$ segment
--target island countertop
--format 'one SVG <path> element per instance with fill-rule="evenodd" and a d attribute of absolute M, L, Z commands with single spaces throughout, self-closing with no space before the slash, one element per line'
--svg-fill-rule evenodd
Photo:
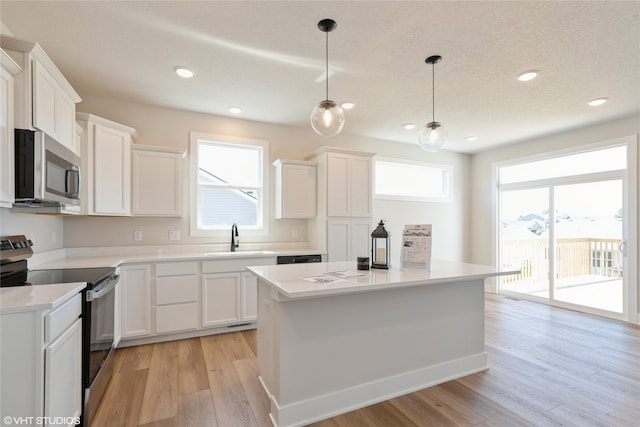
<path fill-rule="evenodd" d="M 431 260 L 431 271 L 415 270 L 407 270 L 398 268 L 361 270 L 357 270 L 356 262 L 333 262 L 286 265 L 252 266 L 247 268 L 279 293 L 283 299 L 293 299 L 372 291 L 405 287 L 418 286 L 474 279 L 484 279 L 494 276 L 517 274 L 518 270 L 504 270 L 489 266 L 442 260 Z M 334 278 L 340 280 L 330 281 Z"/>

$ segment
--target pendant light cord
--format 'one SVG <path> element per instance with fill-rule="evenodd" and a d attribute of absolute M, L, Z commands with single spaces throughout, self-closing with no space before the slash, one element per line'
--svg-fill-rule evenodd
<path fill-rule="evenodd" d="M 326 50 L 325 63 L 325 67 L 326 91 L 326 100 L 329 100 L 328 93 L 328 89 L 329 85 L 328 81 L 329 77 L 328 70 L 328 32 L 326 32 Z"/>
<path fill-rule="evenodd" d="M 432 63 L 432 122 L 435 122 L 435 63 Z"/>

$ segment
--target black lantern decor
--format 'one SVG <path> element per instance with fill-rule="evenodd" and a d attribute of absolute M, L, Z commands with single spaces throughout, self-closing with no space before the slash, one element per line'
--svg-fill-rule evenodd
<path fill-rule="evenodd" d="M 381 219 L 376 229 L 371 233 L 372 243 L 371 247 L 372 249 L 372 261 L 371 268 L 384 269 L 390 269 L 390 234 L 384 227 L 384 220 Z"/>

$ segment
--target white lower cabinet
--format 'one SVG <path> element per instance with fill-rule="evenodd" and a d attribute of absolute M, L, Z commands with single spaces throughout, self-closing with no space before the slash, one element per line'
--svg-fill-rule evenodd
<path fill-rule="evenodd" d="M 257 320 L 257 277 L 253 274 L 249 272 L 241 273 L 243 298 L 242 299 L 242 308 L 241 312 L 242 320 L 247 321 L 253 321 Z"/>
<path fill-rule="evenodd" d="M 219 273 L 203 275 L 202 280 L 202 309 L 203 313 L 202 322 L 202 327 L 217 326 L 230 324 L 241 321 L 240 310 L 241 286 L 241 277 L 240 273 Z"/>
<path fill-rule="evenodd" d="M 121 332 L 122 338 L 129 338 L 134 337 L 147 336 L 151 334 L 151 264 L 132 264 L 122 266 L 120 271 L 121 301 Z"/>
<path fill-rule="evenodd" d="M 129 345 L 207 334 L 207 330 L 255 322 L 257 318 L 257 280 L 253 274 L 246 271 L 246 267 L 252 265 L 270 265 L 276 263 L 276 256 L 260 258 L 247 258 L 237 257 L 214 260 L 174 261 L 160 262 L 153 264 L 126 264 L 120 267 L 120 329 L 122 339 Z"/>
<path fill-rule="evenodd" d="M 61 420 L 69 426 L 76 425 L 82 411 L 82 324 L 80 319 L 82 308 L 82 295 L 76 292 L 56 308 L 49 310 L 10 312 L 0 314 L 0 370 L 2 374 L 2 381 L 0 385 L 0 413 L 5 417 L 26 418 L 52 417 L 41 424 L 48 425 L 47 421 L 61 425 Z"/>
<path fill-rule="evenodd" d="M 72 414 L 79 417 L 81 411 L 82 375 L 81 370 L 82 359 L 81 350 L 82 343 L 81 320 L 77 319 L 73 324 L 49 345 L 45 349 L 45 389 L 44 416 L 49 418 L 55 422 L 63 414 Z"/>
<path fill-rule="evenodd" d="M 122 291 L 121 293 L 122 285 L 120 281 L 116 285 L 114 294 L 115 298 L 114 305 L 114 342 L 113 344 L 114 348 L 117 348 L 121 340 L 122 336 Z M 118 274 L 120 274 L 120 270 L 118 268 Z"/>
<path fill-rule="evenodd" d="M 331 219 L 327 223 L 327 241 L 328 261 L 356 261 L 357 257 L 370 257 L 371 224 L 369 219 L 355 220 L 348 219 L 336 220 Z"/>
<path fill-rule="evenodd" d="M 159 334 L 192 330 L 197 329 L 199 325 L 198 318 L 198 262 L 170 262 L 156 264 L 155 269 L 155 332 Z"/>
<path fill-rule="evenodd" d="M 276 263 L 276 257 L 203 261 L 202 266 L 203 277 L 202 282 L 202 293 L 203 327 L 251 322 L 257 320 L 257 280 L 253 274 L 246 271 L 247 267 L 253 265 L 272 265 Z"/>

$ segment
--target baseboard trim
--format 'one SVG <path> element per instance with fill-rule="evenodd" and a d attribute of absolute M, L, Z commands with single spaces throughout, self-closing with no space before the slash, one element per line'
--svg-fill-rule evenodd
<path fill-rule="evenodd" d="M 488 370 L 488 360 L 486 351 L 477 354 L 385 378 L 300 401 L 280 406 L 260 377 L 259 380 L 269 397 L 271 404 L 271 412 L 269 416 L 274 427 L 290 427 L 304 425 L 315 422 L 422 389 L 479 372 Z"/>

